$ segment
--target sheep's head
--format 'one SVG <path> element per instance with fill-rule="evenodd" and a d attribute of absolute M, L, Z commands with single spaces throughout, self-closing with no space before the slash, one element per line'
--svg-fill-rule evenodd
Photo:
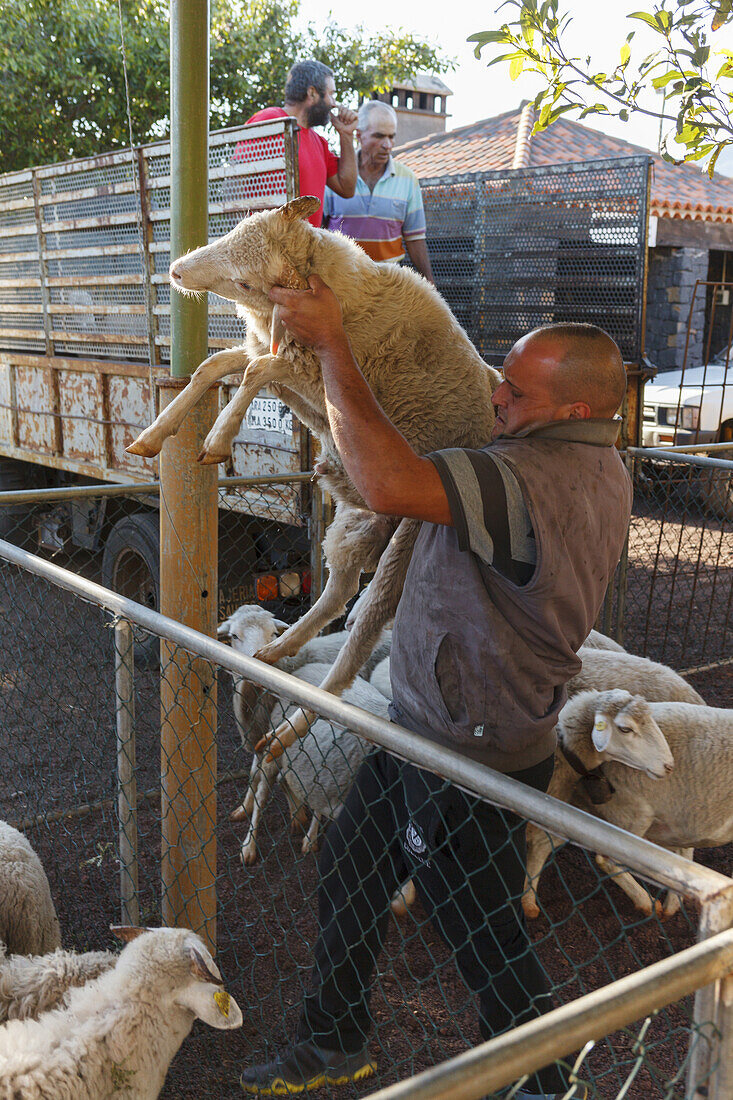
<path fill-rule="evenodd" d="M 217 634 L 219 640 L 227 642 L 238 652 L 248 656 L 252 656 L 287 629 L 288 624 L 276 618 L 266 609 L 254 604 L 243 604 L 229 618 L 218 625 Z"/>
<path fill-rule="evenodd" d="M 124 984 L 127 977 L 132 996 L 134 987 L 145 987 L 148 994 L 154 995 L 161 1015 L 176 1007 L 187 1011 L 216 1029 L 234 1029 L 242 1025 L 242 1014 L 235 1000 L 224 990 L 221 975 L 209 951 L 199 936 L 187 929 L 164 928 L 152 929 L 129 927 L 113 927 L 114 933 L 128 944 L 121 954 L 116 967 Z"/>
<path fill-rule="evenodd" d="M 586 701 L 592 703 L 593 727 L 590 735 L 593 747 L 603 760 L 614 760 L 634 769 L 644 772 L 650 779 L 664 779 L 674 768 L 674 758 L 662 731 L 654 718 L 649 703 L 643 696 L 631 694 L 625 690 L 617 689 L 610 691 L 595 693 L 590 692 L 574 698 L 582 705 Z"/>
<path fill-rule="evenodd" d="M 299 259 L 308 249 L 308 236 L 317 232 L 304 221 L 321 205 L 313 196 L 303 196 L 276 210 L 257 213 L 245 218 L 225 236 L 174 261 L 170 268 L 170 281 L 174 288 L 184 293 L 212 292 L 262 313 L 270 314 L 273 306 L 267 295 L 274 285 L 307 289 L 306 273 L 297 270 L 290 253 L 295 252 Z"/>

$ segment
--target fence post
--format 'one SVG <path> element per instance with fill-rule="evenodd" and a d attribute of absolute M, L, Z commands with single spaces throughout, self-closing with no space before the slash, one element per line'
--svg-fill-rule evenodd
<path fill-rule="evenodd" d="M 693 1018 L 694 1034 L 697 1039 L 690 1057 L 687 1077 L 686 1100 L 731 1100 L 733 1096 L 733 982 L 730 977 L 702 987 L 695 995 Z M 698 943 L 733 926 L 733 890 L 729 888 L 710 901 L 702 904 L 698 929 Z M 717 1058 L 711 1057 L 713 1049 L 717 1049 Z"/>
<path fill-rule="evenodd" d="M 139 901 L 136 765 L 136 742 L 134 686 L 134 646 L 132 626 L 128 620 L 120 619 L 114 625 L 117 751 L 119 846 L 121 915 L 121 924 L 138 926 L 140 922 Z"/>
<path fill-rule="evenodd" d="M 204 938 L 213 952 L 216 944 L 216 675 L 212 664 L 165 641 L 161 645 L 161 712 L 162 914 L 164 923 L 192 928 Z M 166 441 L 160 460 L 161 569 L 161 612 L 209 636 L 215 636 L 217 617 L 217 466 L 197 466 L 196 456 L 218 410 L 218 390 L 212 387 L 187 418 L 178 434 Z M 209 0 L 171 0 L 170 13 L 171 99 L 171 256 L 173 260 L 208 241 Z M 168 402 L 208 353 L 207 301 L 171 294 L 171 378 L 162 384 L 161 405 Z"/>

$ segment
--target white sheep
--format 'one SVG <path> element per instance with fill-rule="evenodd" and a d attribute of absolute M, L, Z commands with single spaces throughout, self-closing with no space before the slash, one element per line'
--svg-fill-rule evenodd
<path fill-rule="evenodd" d="M 116 964 L 117 955 L 108 951 L 77 953 L 60 949 L 47 954 L 30 956 L 20 955 L 6 956 L 5 944 L 0 944 L 0 1024 L 10 1019 L 36 1018 L 40 1014 L 62 1004 L 69 990 L 97 977 Z"/>
<path fill-rule="evenodd" d="M 47 877 L 40 860 L 25 835 L 4 821 L 0 821 L 0 939 L 9 954 L 45 954 L 61 946 L 60 928 Z"/>
<path fill-rule="evenodd" d="M 481 447 L 490 439 L 495 416 L 490 397 L 499 382 L 499 374 L 484 363 L 438 292 L 415 272 L 392 265 L 374 263 L 355 243 L 337 234 L 314 228 L 305 220 L 320 204 L 306 195 L 277 210 L 252 214 L 226 236 L 173 262 L 170 272 L 172 287 L 183 292 L 212 291 L 235 302 L 247 325 L 246 346 L 217 353 L 198 367 L 188 385 L 127 450 L 152 458 L 212 383 L 232 372 L 245 371 L 240 389 L 222 412 L 205 441 L 200 461 L 217 462 L 229 457 L 233 438 L 252 399 L 266 385 L 286 402 L 305 425 L 318 435 L 322 448 L 317 470 L 337 507 L 323 544 L 329 575 L 323 594 L 304 616 L 257 655 L 271 663 L 292 654 L 338 616 L 358 588 L 361 572 L 377 571 L 358 620 L 322 686 L 338 696 L 353 680 L 397 605 L 420 522 L 378 515 L 369 510 L 345 471 L 329 428 L 319 357 L 282 331 L 267 292 L 275 285 L 307 288 L 307 276 L 317 272 L 338 295 L 349 340 L 363 373 L 388 417 L 420 455 L 444 447 Z M 276 752 L 307 730 L 308 716 L 303 711 L 277 730 Z"/>
<path fill-rule="evenodd" d="M 619 689 L 608 692 L 582 692 L 570 700 L 560 713 L 557 730 L 561 747 L 573 753 L 588 772 L 603 767 L 598 779 L 582 780 L 567 759 L 561 755 L 549 792 L 564 801 L 572 802 L 612 823 L 691 859 L 695 847 L 719 846 L 733 840 L 733 711 L 683 702 L 652 702 Z M 630 874 L 624 872 L 615 879 L 643 912 L 652 913 L 652 899 Z M 547 844 L 538 843 L 528 857 L 528 874 L 535 882 L 552 844 L 545 833 L 540 834 Z M 669 891 L 660 914 L 667 918 L 679 909 L 679 897 Z M 596 860 L 608 873 L 616 874 L 619 868 L 601 855 Z"/>
<path fill-rule="evenodd" d="M 587 690 L 603 691 L 621 687 L 633 694 L 641 694 L 650 701 L 679 701 L 704 705 L 704 700 L 696 690 L 674 670 L 660 663 L 622 651 L 594 648 L 589 648 L 584 645 L 578 654 L 582 662 L 582 669 L 567 682 L 568 697 Z"/>
<path fill-rule="evenodd" d="M 583 648 L 588 648 L 619 652 L 626 652 L 623 646 L 611 638 L 593 629 L 583 643 Z"/>
<path fill-rule="evenodd" d="M 286 629 L 287 625 L 259 605 L 244 604 L 218 626 L 219 639 L 228 641 L 237 652 L 251 656 Z M 243 677 L 234 675 L 234 714 L 243 747 L 251 750 L 271 726 L 271 716 L 276 700 L 275 696 Z M 348 636 L 342 631 L 310 639 L 295 655 L 283 658 L 276 663 L 279 668 L 292 674 L 306 664 L 318 663 L 333 664 Z M 253 762 L 244 801 L 231 815 L 232 820 L 243 820 L 252 817 L 256 783 L 254 779 L 260 765 L 255 757 Z M 389 653 L 391 646 L 391 631 L 385 630 L 359 673 L 366 679 L 376 663 Z"/>
<path fill-rule="evenodd" d="M 583 646 L 579 652 L 583 668 L 566 684 L 569 698 L 585 691 L 606 691 L 618 688 L 652 701 L 679 701 L 704 706 L 704 701 L 697 691 L 676 672 L 667 666 L 623 651 L 587 648 Z M 539 915 L 536 893 L 540 873 L 552 849 L 552 841 L 546 832 L 532 823 L 528 823 L 526 833 L 528 881 L 523 900 L 524 911 L 530 919 Z M 547 793 L 568 802 L 565 792 L 568 780 L 567 763 L 558 747 L 555 752 L 555 767 Z M 575 775 L 574 784 L 580 784 L 580 777 Z"/>
<path fill-rule="evenodd" d="M 68 1006 L 45 1013 L 39 1020 L 13 1020 L 0 1027 L 0 1100 L 100 1100 L 119 1096 L 129 1100 L 156 1100 L 161 1089 L 170 1063 L 197 1017 L 217 1029 L 239 1028 L 243 1017 L 237 1003 L 223 990 L 220 973 L 201 939 L 190 930 L 169 928 L 153 930 L 129 929 L 127 935 L 135 937 L 122 951 L 114 967 L 96 979 L 69 991 Z"/>
<path fill-rule="evenodd" d="M 261 815 L 276 778 L 280 777 L 292 812 L 305 804 L 313 816 L 303 843 L 303 851 L 308 852 L 314 848 L 321 820 L 331 820 L 340 808 L 356 773 L 370 746 L 351 731 L 321 718 L 312 723 L 308 733 L 276 760 L 258 764 L 253 785 L 252 809 L 249 815 L 249 825 L 242 847 L 242 861 L 247 866 L 257 860 L 256 838 Z M 389 701 L 366 681 L 357 676 L 353 684 L 343 694 L 344 701 L 387 719 Z M 297 668 L 293 673 L 295 677 L 315 685 L 320 684 L 328 671 L 328 664 L 315 662 Z M 292 700 L 280 695 L 278 702 L 283 719 L 288 720 L 294 709 Z"/>

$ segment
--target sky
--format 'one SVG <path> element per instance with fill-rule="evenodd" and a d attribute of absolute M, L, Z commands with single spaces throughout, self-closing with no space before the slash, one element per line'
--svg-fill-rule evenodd
<path fill-rule="evenodd" d="M 340 5 L 334 9 L 333 0 L 301 0 L 301 18 L 316 24 L 325 23 L 331 13 L 335 21 L 350 29 L 359 24 L 370 30 L 403 28 L 441 47 L 443 52 L 458 59 L 458 69 L 442 77 L 455 94 L 448 99 L 450 116 L 446 128 L 451 129 L 513 109 L 524 99 L 532 99 L 538 88 L 528 76 L 512 82 L 505 63 L 488 68 L 485 61 L 495 54 L 485 50 L 482 60 L 477 60 L 466 38 L 474 32 L 496 28 L 511 17 L 513 9 L 507 6 L 497 15 L 498 0 L 485 5 L 465 0 L 451 0 L 444 4 L 412 0 L 371 0 L 360 9 Z M 569 42 L 575 54 L 584 57 L 590 53 L 596 68 L 608 71 L 618 63 L 620 48 L 630 30 L 637 30 L 634 46 L 640 57 L 651 51 L 656 36 L 639 21 L 626 21 L 628 13 L 648 6 L 635 0 L 603 0 L 600 4 L 586 0 L 561 0 L 560 10 L 569 11 L 573 17 Z M 632 115 L 628 123 L 593 115 L 586 122 L 593 127 L 653 150 L 658 148 L 659 121 L 642 115 Z M 726 170 L 733 175 L 733 158 L 731 154 L 729 165 L 726 157 Z M 733 49 L 732 34 L 722 45 Z"/>

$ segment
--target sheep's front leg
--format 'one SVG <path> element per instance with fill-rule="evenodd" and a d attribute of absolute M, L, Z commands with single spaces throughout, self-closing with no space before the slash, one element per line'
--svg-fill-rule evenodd
<path fill-rule="evenodd" d="M 153 457 L 159 453 L 166 438 L 176 434 L 189 411 L 195 406 L 206 391 L 213 383 L 226 376 L 246 369 L 250 358 L 243 347 L 222 351 L 210 357 L 200 364 L 194 372 L 188 384 L 158 416 L 153 423 L 140 434 L 137 439 L 126 448 L 127 452 L 149 458 Z"/>
<path fill-rule="evenodd" d="M 248 408 L 257 393 L 275 379 L 289 373 L 289 363 L 280 357 L 267 354 L 260 356 L 250 362 L 236 393 L 219 415 L 205 440 L 197 460 L 202 464 L 214 464 L 228 460 L 231 454 L 232 442 L 236 435 Z"/>
<path fill-rule="evenodd" d="M 553 851 L 565 843 L 563 839 L 549 833 L 532 822 L 528 822 L 526 830 L 526 872 L 525 890 L 521 902 L 525 915 L 530 919 L 538 918 L 540 912 L 537 897 L 539 878 L 545 863 Z M 569 803 L 579 779 L 558 751 L 556 751 L 553 772 L 547 793 L 560 801 Z"/>
<path fill-rule="evenodd" d="M 314 812 L 309 828 L 303 840 L 301 849 L 303 854 L 307 854 L 316 850 L 317 845 L 317 841 L 321 818 L 320 813 Z"/>
<path fill-rule="evenodd" d="M 257 846 L 257 834 L 261 815 L 265 805 L 268 800 L 279 768 L 273 762 L 257 761 L 259 773 L 259 777 L 253 801 L 253 807 L 250 819 L 250 823 L 242 845 L 241 854 L 242 861 L 245 866 L 249 866 L 255 863 L 258 857 Z"/>

